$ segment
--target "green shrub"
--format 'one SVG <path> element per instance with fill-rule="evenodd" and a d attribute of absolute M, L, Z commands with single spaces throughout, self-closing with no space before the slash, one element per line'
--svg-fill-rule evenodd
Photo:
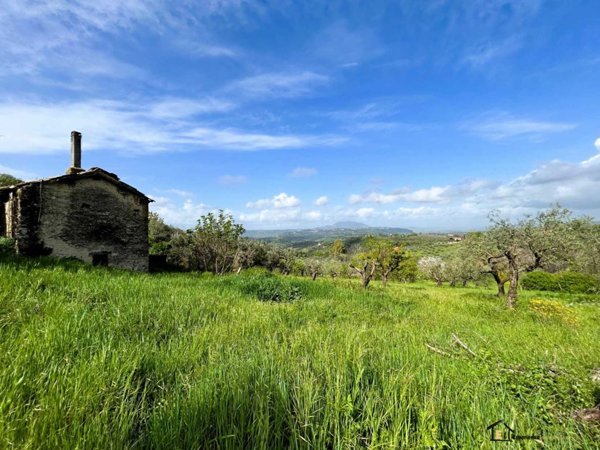
<path fill-rule="evenodd" d="M 303 294 L 303 290 L 300 284 L 274 276 L 269 276 L 259 275 L 244 279 L 241 289 L 242 293 L 253 296 L 262 301 L 283 302 L 289 302 L 301 299 Z"/>
<path fill-rule="evenodd" d="M 552 291 L 559 291 L 560 287 L 558 283 L 556 275 L 547 272 L 539 271 L 536 271 L 526 274 L 522 281 L 522 287 L 527 290 Z"/>
<path fill-rule="evenodd" d="M 594 277 L 576 272 L 563 272 L 555 274 L 540 271 L 536 271 L 527 274 L 522 281 L 523 288 L 528 290 L 551 291 L 571 293 L 595 293 L 600 291 L 600 283 Z"/>
<path fill-rule="evenodd" d="M 560 290 L 569 293 L 596 293 L 600 291 L 600 284 L 597 279 L 591 276 L 576 272 L 563 272 L 558 274 L 558 282 Z"/>

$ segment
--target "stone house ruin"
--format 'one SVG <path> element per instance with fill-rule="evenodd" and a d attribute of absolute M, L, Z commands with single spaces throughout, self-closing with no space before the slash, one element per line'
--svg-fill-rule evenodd
<path fill-rule="evenodd" d="M 133 187 L 119 180 L 117 176 L 99 168 L 81 169 L 81 134 L 75 131 L 71 135 L 71 166 L 65 175 L 0 188 L 0 235 L 14 239 L 17 253 L 26 256 L 52 255 L 58 257 L 71 257 L 93 264 L 143 271 L 148 271 L 148 205 L 151 200 Z"/>

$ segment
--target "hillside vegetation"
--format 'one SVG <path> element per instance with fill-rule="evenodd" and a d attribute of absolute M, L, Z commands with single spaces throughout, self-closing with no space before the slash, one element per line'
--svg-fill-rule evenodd
<path fill-rule="evenodd" d="M 149 275 L 90 268 L 77 263 L 11 259 L 0 263 L 0 448 L 252 448 L 330 448 L 494 448 L 485 426 L 503 418 L 521 434 L 541 434 L 548 449 L 595 449 L 600 438 L 599 428 L 574 421 L 573 411 L 600 403 L 600 393 L 588 376 L 598 365 L 600 350 L 600 307 L 597 296 L 525 291 L 516 309 L 508 310 L 492 289 L 436 287 L 430 281 L 411 284 L 389 283 L 385 290 L 375 281 L 367 291 L 355 280 L 315 280 L 277 276 L 254 270 L 220 277 L 192 273 Z M 540 448 L 535 441 L 520 441 L 503 448 Z M 455 343 L 454 335 L 476 355 Z"/>

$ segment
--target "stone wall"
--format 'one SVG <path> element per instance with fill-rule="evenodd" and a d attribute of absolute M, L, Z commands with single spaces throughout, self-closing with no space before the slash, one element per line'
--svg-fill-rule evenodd
<path fill-rule="evenodd" d="M 8 210 L 7 219 L 10 223 L 10 234 L 16 241 L 16 249 L 19 254 L 40 256 L 44 256 L 50 254 L 50 250 L 45 248 L 43 242 L 39 239 L 38 230 L 41 218 L 40 201 L 41 196 L 40 185 L 38 183 L 24 186 L 12 193 L 8 205 Z"/>
<path fill-rule="evenodd" d="M 50 255 L 58 257 L 73 257 L 92 264 L 94 254 L 108 254 L 108 266 L 143 271 L 148 271 L 148 207 L 147 200 L 102 178 L 98 177 L 77 179 L 51 183 L 34 183 L 18 190 L 19 202 L 19 216 L 16 236 L 18 252 L 27 255 Z"/>

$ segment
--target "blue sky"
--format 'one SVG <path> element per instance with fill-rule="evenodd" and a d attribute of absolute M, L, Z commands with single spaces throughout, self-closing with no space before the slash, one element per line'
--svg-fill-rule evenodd
<path fill-rule="evenodd" d="M 491 0 L 453 1 L 369 1 L 215 0 L 176 2 L 159 0 L 23 1 L 0 0 L 0 170 L 28 179 L 62 174 L 68 166 L 70 130 L 83 132 L 83 167 L 104 167 L 155 199 L 152 208 L 173 224 L 187 228 L 208 211 L 225 208 L 249 229 L 315 227 L 344 220 L 425 230 L 475 229 L 486 225 L 489 211 L 497 208 L 510 217 L 532 212 L 558 202 L 578 213 L 600 218 L 600 3 L 595 1 Z"/>

